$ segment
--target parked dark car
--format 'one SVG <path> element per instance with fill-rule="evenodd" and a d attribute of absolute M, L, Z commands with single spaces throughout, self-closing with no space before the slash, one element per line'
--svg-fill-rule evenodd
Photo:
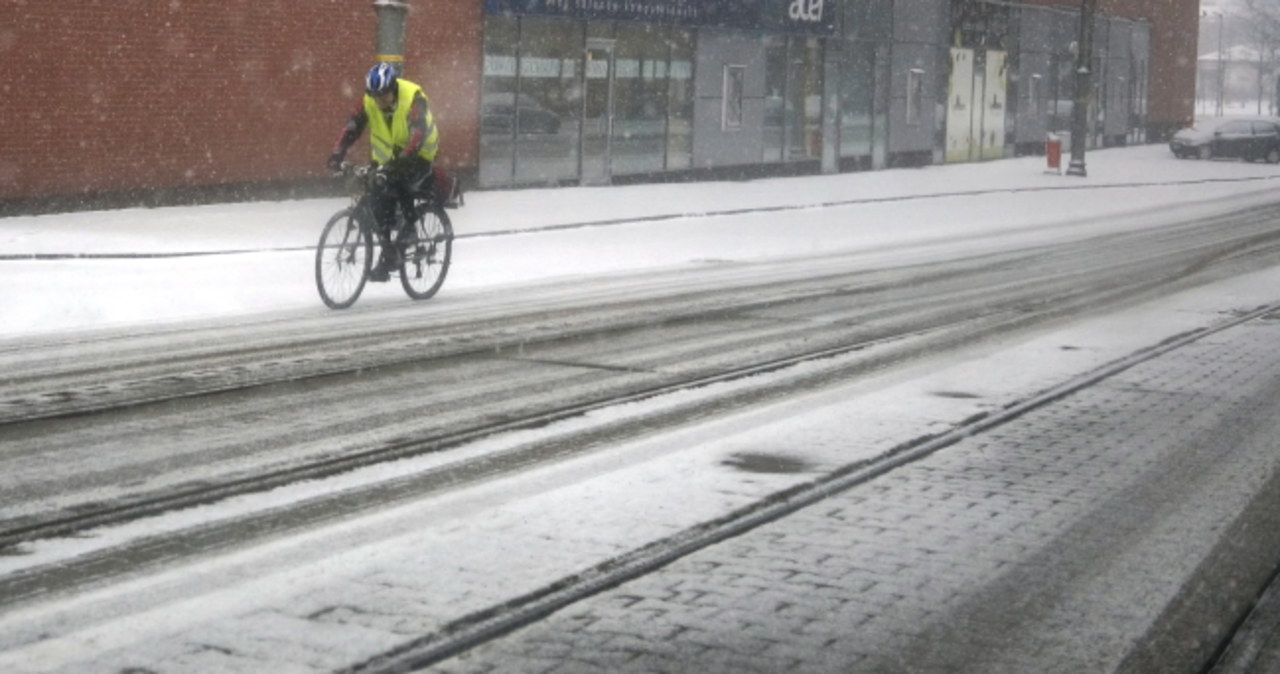
<path fill-rule="evenodd" d="M 1231 120 L 1218 127 L 1215 131 L 1211 143 L 1211 157 L 1240 158 L 1249 161 L 1264 160 L 1270 163 L 1280 163 L 1280 123 L 1268 120 Z"/>
<path fill-rule="evenodd" d="M 1239 158 L 1248 161 L 1263 160 L 1273 163 L 1280 163 L 1280 118 L 1231 118 L 1209 123 L 1202 123 L 1178 131 L 1170 140 L 1170 149 L 1178 158 L 1195 157 L 1203 159 L 1216 158 Z"/>
<path fill-rule="evenodd" d="M 512 124 L 518 113 L 519 121 L 519 134 L 557 134 L 562 124 L 558 115 L 539 104 L 533 97 L 523 94 L 518 97 L 511 93 L 487 93 L 483 98 L 482 130 L 487 134 L 511 134 Z M 519 104 L 518 111 L 516 106 L 517 100 Z"/>

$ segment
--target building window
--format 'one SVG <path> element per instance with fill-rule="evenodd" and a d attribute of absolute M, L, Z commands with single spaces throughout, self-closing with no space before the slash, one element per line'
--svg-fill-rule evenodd
<path fill-rule="evenodd" d="M 1032 74 L 1028 91 L 1028 108 L 1034 115 L 1038 116 L 1042 114 L 1042 96 L 1043 78 L 1041 74 Z"/>
<path fill-rule="evenodd" d="M 780 162 L 784 160 L 785 142 L 785 134 L 787 126 L 787 41 L 785 37 L 765 37 L 765 91 L 763 125 L 763 161 L 768 162 Z"/>
<path fill-rule="evenodd" d="M 907 124 L 920 124 L 924 90 L 924 71 L 920 69 L 910 69 L 907 74 Z"/>
<path fill-rule="evenodd" d="M 515 179 L 517 183 L 552 183 L 579 177 L 579 141 L 575 132 L 582 123 L 583 90 L 580 84 L 585 64 L 581 31 L 571 22 L 548 20 L 522 19 L 518 46 L 519 54 L 516 111 L 516 158 Z"/>
<path fill-rule="evenodd" d="M 764 141 L 763 160 L 767 162 L 800 161 L 819 158 L 821 154 L 822 136 L 823 93 L 822 42 L 816 38 L 774 37 L 765 39 L 765 90 L 763 123 Z"/>
<path fill-rule="evenodd" d="M 745 92 L 746 67 L 742 65 L 725 65 L 723 73 L 723 87 L 722 130 L 734 130 L 741 129 L 743 125 L 743 107 Z"/>
<path fill-rule="evenodd" d="M 664 169 L 667 143 L 671 41 L 665 31 L 644 26 L 625 24 L 617 27 L 613 136 L 610 150 L 612 154 L 612 173 L 617 174 L 657 172 Z"/>
<path fill-rule="evenodd" d="M 675 30 L 669 36 L 671 44 L 668 95 L 669 106 L 667 123 L 668 129 L 667 170 L 686 169 L 692 166 L 692 134 L 694 115 L 695 94 L 693 74 L 694 50 L 694 35 L 691 31 Z"/>
<path fill-rule="evenodd" d="M 487 18 L 484 39 L 482 110 L 480 144 L 479 179 L 482 186 L 511 184 L 514 177 L 515 165 L 517 76 L 519 29 L 517 19 L 496 16 Z"/>

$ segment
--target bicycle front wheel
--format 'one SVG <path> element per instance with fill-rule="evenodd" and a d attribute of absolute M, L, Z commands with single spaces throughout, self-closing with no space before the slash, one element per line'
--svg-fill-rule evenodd
<path fill-rule="evenodd" d="M 428 299 L 435 295 L 445 280 L 451 261 L 453 234 L 451 223 L 445 210 L 439 206 L 428 210 L 415 222 L 415 227 L 401 246 L 402 250 L 400 275 L 402 285 L 407 295 L 416 300 Z"/>
<path fill-rule="evenodd" d="M 333 309 L 344 309 L 351 306 L 359 297 L 367 281 L 372 259 L 372 244 L 368 229 L 361 227 L 354 209 L 349 208 L 338 212 L 326 224 L 317 247 L 315 262 L 315 278 L 318 291 L 325 304 Z"/>

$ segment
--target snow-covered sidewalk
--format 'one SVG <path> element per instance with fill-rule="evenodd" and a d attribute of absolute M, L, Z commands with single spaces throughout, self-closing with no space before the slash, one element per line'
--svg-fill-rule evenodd
<path fill-rule="evenodd" d="M 1201 208 L 1205 202 L 1255 193 L 1260 199 L 1276 189 L 1280 166 L 1224 161 L 1178 161 L 1161 145 L 1090 151 L 1087 179 L 1047 174 L 1043 157 L 1030 157 L 983 163 L 754 181 L 472 192 L 465 208 L 453 212 L 457 240 L 453 269 L 437 302 L 447 302 L 450 296 L 548 279 L 724 260 L 796 256 L 822 251 L 868 249 L 1013 231 L 1030 232 L 1047 225 L 1127 211 L 1137 217 L 1165 208 Z M 346 199 L 308 200 L 90 212 L 0 219 L 0 337 L 279 311 L 325 311 L 313 286 L 311 250 L 324 222 Z M 405 302 L 397 287 L 373 287 L 360 302 Z"/>

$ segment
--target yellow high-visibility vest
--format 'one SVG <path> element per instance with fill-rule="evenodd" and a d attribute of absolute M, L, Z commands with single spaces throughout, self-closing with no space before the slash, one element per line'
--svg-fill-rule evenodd
<path fill-rule="evenodd" d="M 398 90 L 396 106 L 389 126 L 382 111 L 372 97 L 366 94 L 363 100 L 364 110 L 369 122 L 371 152 L 373 161 L 378 164 L 385 164 L 395 157 L 405 148 L 409 141 L 408 113 L 415 95 L 421 93 L 427 98 L 421 87 L 402 78 L 397 78 Z M 428 99 L 426 114 L 427 135 L 418 154 L 428 161 L 434 161 L 439 145 L 438 130 L 435 124 Z"/>

